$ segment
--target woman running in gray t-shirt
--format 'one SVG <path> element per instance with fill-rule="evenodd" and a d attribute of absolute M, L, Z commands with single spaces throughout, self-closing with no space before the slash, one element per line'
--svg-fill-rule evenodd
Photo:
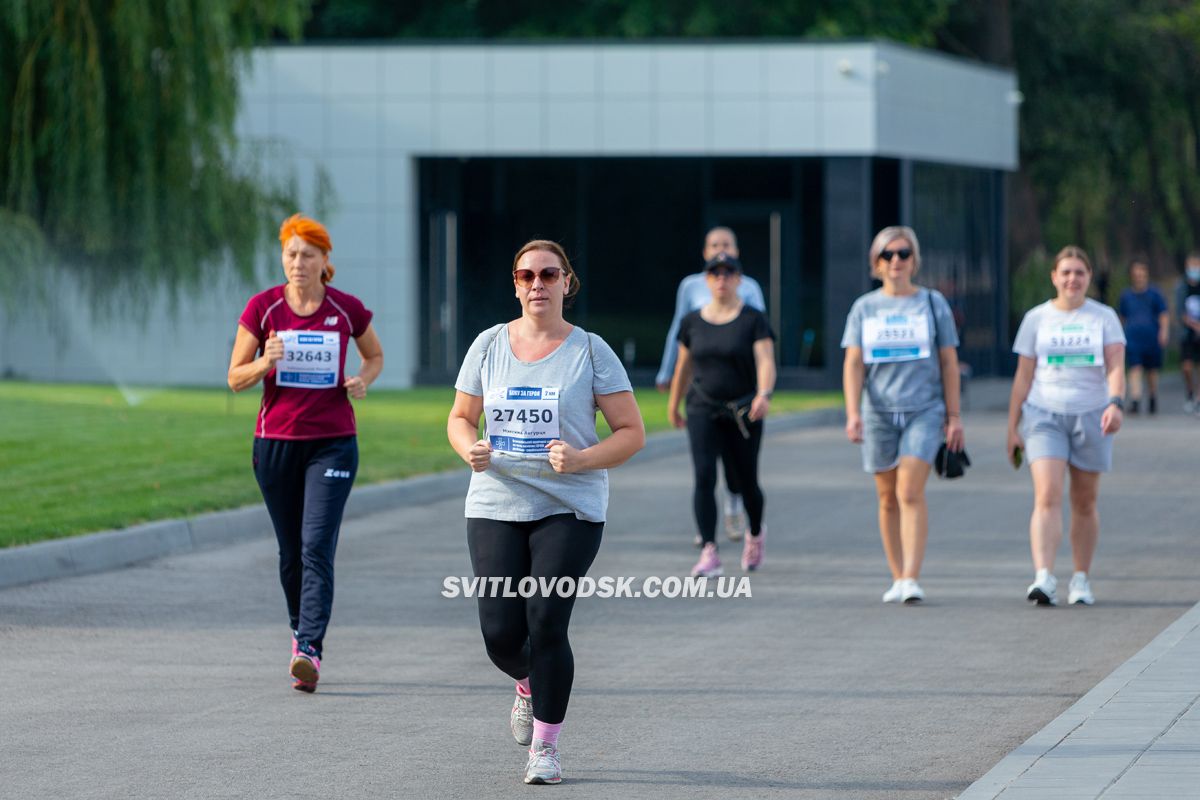
<path fill-rule="evenodd" d="M 466 507 L 468 543 L 475 576 L 506 579 L 517 597 L 479 595 L 479 615 L 487 652 L 492 661 L 518 683 L 509 724 L 516 741 L 530 746 L 524 781 L 530 784 L 560 783 L 561 771 L 557 743 L 573 682 L 574 662 L 567 634 L 577 583 L 586 573 L 599 549 L 608 501 L 607 469 L 624 463 L 645 444 L 644 426 L 625 369 L 604 340 L 564 321 L 563 302 L 578 292 L 579 282 L 564 251 L 555 241 L 533 240 L 518 250 L 513 265 L 514 289 L 523 309 L 520 318 L 481 332 L 468 351 L 456 383 L 456 398 L 447 423 L 450 443 L 473 471 Z M 601 441 L 596 432 L 595 413 L 599 408 L 613 432 Z M 569 579 L 572 592 L 545 591 L 540 584 Z M 516 591 L 523 579 L 538 586 L 528 597 Z M 486 438 L 477 437 L 481 417 L 486 417 Z"/>

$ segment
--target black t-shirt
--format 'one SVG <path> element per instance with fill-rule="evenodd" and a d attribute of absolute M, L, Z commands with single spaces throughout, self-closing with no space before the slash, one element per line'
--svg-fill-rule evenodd
<path fill-rule="evenodd" d="M 1187 305 L 1192 297 L 1200 295 L 1200 284 L 1192 284 L 1185 279 L 1177 295 L 1177 299 L 1181 307 L 1177 311 L 1181 322 L 1187 308 Z M 1195 330 L 1188 326 L 1183 325 L 1183 340 L 1190 344 L 1200 341 L 1200 335 Z M 1195 305 L 1197 301 L 1191 299 L 1191 304 Z"/>
<path fill-rule="evenodd" d="M 693 380 L 707 396 L 717 401 L 726 402 L 741 399 L 757 391 L 757 380 L 753 347 L 756 341 L 774 337 L 765 315 L 754 308 L 744 305 L 738 316 L 729 322 L 718 325 L 706 322 L 697 310 L 684 317 L 680 325 L 678 340 L 689 350 L 693 366 Z M 689 386 L 689 400 L 692 394 Z"/>

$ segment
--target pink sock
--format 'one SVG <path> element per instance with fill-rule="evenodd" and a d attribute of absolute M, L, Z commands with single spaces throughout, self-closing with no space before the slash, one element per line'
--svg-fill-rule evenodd
<path fill-rule="evenodd" d="M 532 738 L 534 741 L 541 740 L 550 744 L 556 745 L 558 736 L 561 730 L 563 723 L 553 724 L 546 723 L 534 718 L 534 728 Z"/>
<path fill-rule="evenodd" d="M 523 697 L 527 698 L 531 697 L 531 692 L 528 677 L 516 682 L 516 687 L 517 693 Z"/>

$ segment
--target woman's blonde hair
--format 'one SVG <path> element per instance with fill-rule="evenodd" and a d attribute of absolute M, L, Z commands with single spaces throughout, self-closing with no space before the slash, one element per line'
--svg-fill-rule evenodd
<path fill-rule="evenodd" d="M 1069 245 L 1062 248 L 1056 255 L 1053 262 L 1052 271 L 1056 271 L 1058 264 L 1063 260 L 1070 258 L 1074 258 L 1082 261 L 1085 265 L 1089 274 L 1093 272 L 1093 268 L 1090 260 L 1085 250 L 1079 246 Z"/>
<path fill-rule="evenodd" d="M 901 238 L 907 239 L 912 246 L 914 265 L 914 276 L 921 266 L 920 245 L 913 228 L 906 226 L 889 226 L 879 231 L 872 242 L 869 252 L 869 268 L 873 274 L 882 251 L 892 242 Z"/>

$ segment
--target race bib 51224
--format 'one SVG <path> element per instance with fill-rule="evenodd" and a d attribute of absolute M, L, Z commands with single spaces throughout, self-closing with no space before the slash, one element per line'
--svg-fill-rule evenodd
<path fill-rule="evenodd" d="M 1036 348 L 1039 364 L 1046 366 L 1071 367 L 1088 367 L 1103 366 L 1104 362 L 1102 324 L 1098 321 L 1085 321 L 1043 326 L 1038 329 Z"/>

